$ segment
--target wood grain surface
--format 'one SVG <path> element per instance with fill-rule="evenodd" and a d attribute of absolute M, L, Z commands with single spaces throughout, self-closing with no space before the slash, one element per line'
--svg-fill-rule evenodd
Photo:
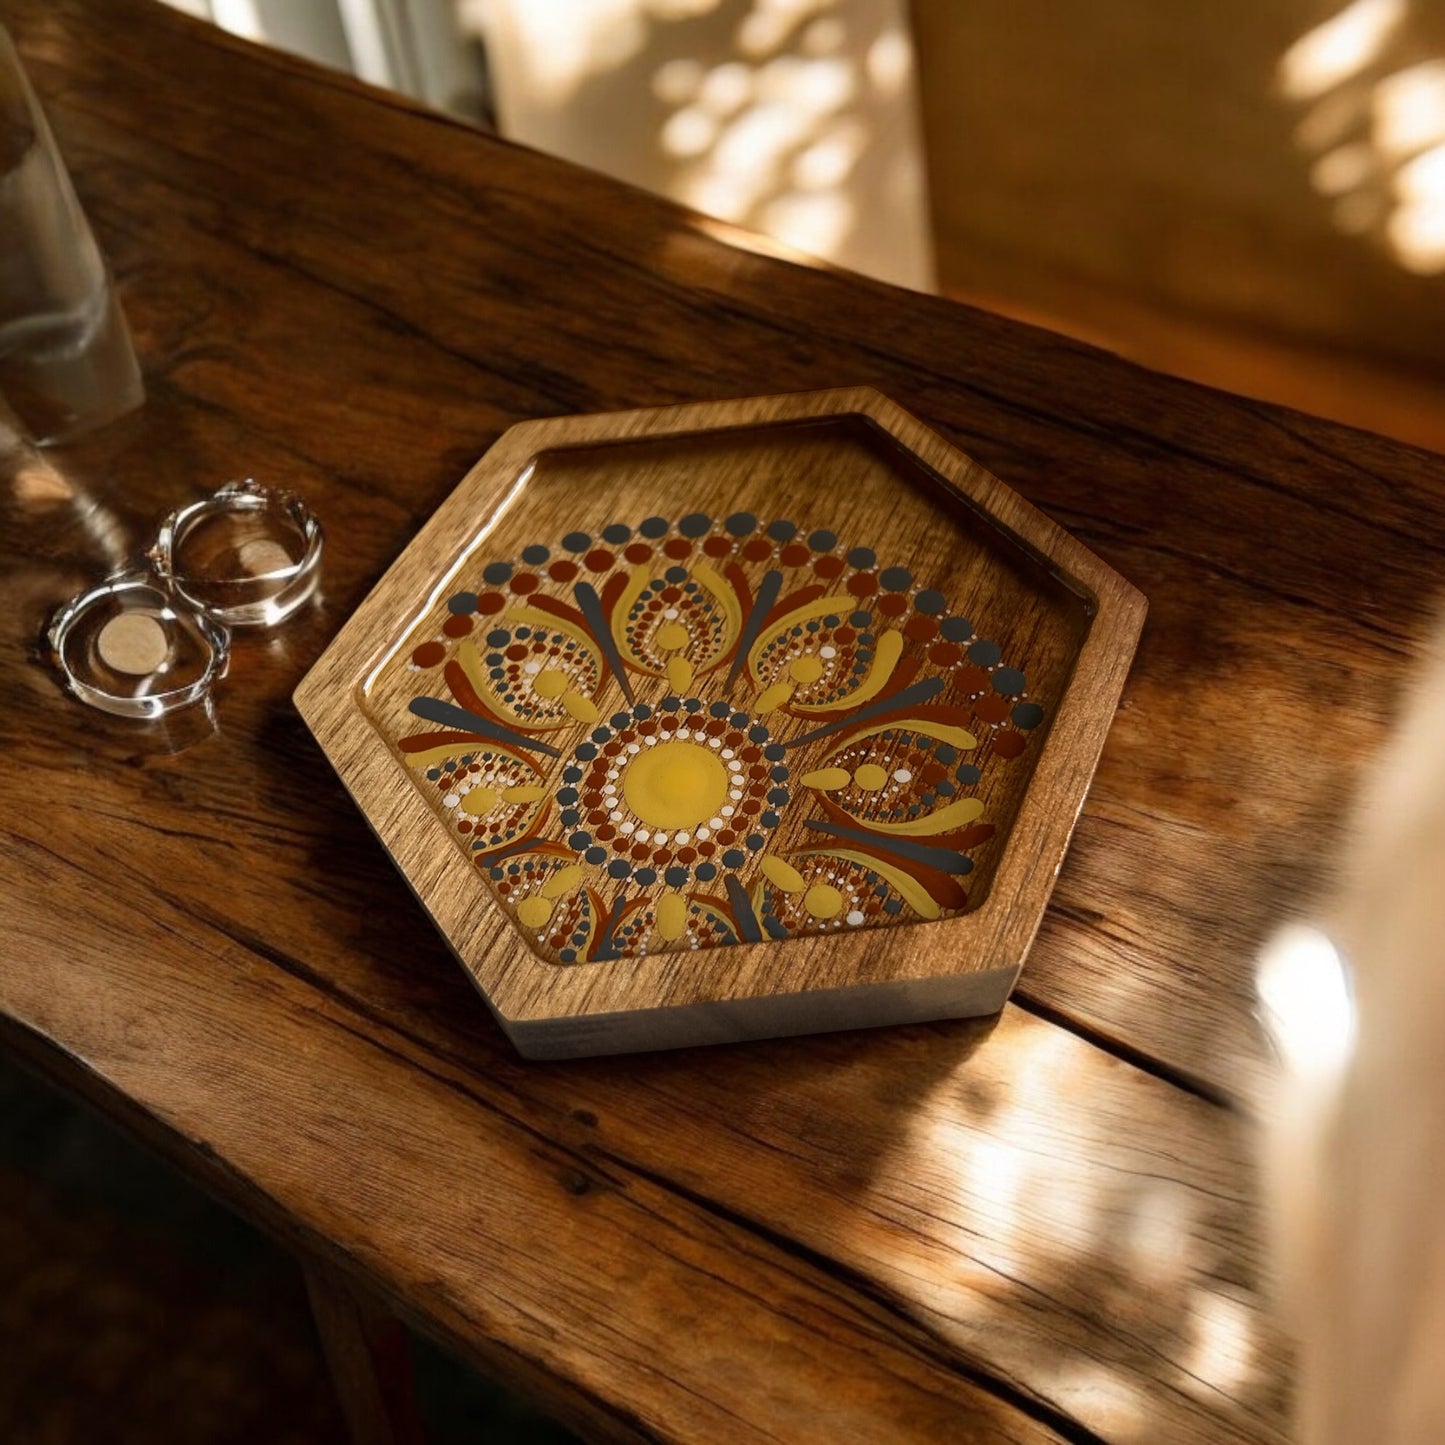
<path fill-rule="evenodd" d="M 353 797 L 525 1057 L 573 1057 L 997 1013 L 1035 934 L 1116 707 L 1146 608 L 1137 591 L 1040 513 L 881 395 L 865 387 L 518 424 L 490 449 L 368 596 L 296 691 L 296 703 Z M 612 820 L 625 825 L 633 770 L 668 751 L 718 784 L 713 804 L 674 835 L 646 810 L 619 834 L 603 812 L 567 814 L 556 801 L 576 763 L 604 788 L 607 750 L 624 765 Z M 636 566 L 583 531 L 687 515 L 694 535 L 629 544 Z M 707 579 L 688 627 L 642 606 L 673 557 L 678 580 Z M 499 624 L 523 626 L 514 682 L 494 684 L 483 657 Z M 753 562 L 716 517 L 759 532 L 757 512 L 821 545 L 757 538 Z M 861 860 L 819 847 L 820 796 L 867 850 Z M 916 742 L 941 724 L 963 782 L 924 782 L 934 758 Z M 822 791 L 814 771 L 841 757 L 879 772 L 865 790 L 846 769 Z M 938 646 L 940 623 L 929 607 L 955 614 L 976 647 Z M 734 834 L 713 806 L 733 814 L 723 760 L 745 784 L 731 792 L 749 825 Z M 812 688 L 792 679 L 793 630 L 807 639 Z M 914 798 L 905 849 L 870 824 L 900 818 Z M 951 867 L 901 874 L 918 842 Z M 659 926 L 667 901 L 691 910 L 672 939 Z M 600 800 L 578 766 L 569 801 Z M 764 870 L 799 867 L 786 892 Z M 479 786 L 480 811 L 465 813 L 460 792 Z M 1026 671 L 985 673 L 972 655 Z M 486 731 L 436 731 L 445 716 Z M 809 916 L 810 883 L 825 892 L 819 913 Z M 800 712 L 794 690 L 829 706 Z M 862 569 L 844 561 L 866 539 Z M 525 900 L 502 872 L 528 879 Z M 521 560 L 538 545 L 549 568 Z M 886 913 L 874 885 L 895 899 Z"/>
<path fill-rule="evenodd" d="M 1272 923 L 1327 884 L 1339 807 L 1389 715 L 1431 608 L 1445 533 L 1445 462 L 1376 439 L 1166 380 L 1041 332 L 843 275 L 752 254 L 662 202 L 473 133 L 339 78 L 232 42 L 142 0 L 4 0 L 0 13 L 15 33 L 121 287 L 150 388 L 145 410 L 58 454 L 9 449 L 0 496 L 4 602 L 0 1017 L 7 1046 L 116 1116 L 225 1198 L 377 1292 L 415 1323 L 597 1437 L 678 1440 L 1271 1440 L 1283 1430 L 1289 1364 L 1263 1304 L 1241 1114 L 1259 1072 L 1249 985 L 1250 955 Z M 508 425 L 532 417 L 861 383 L 876 386 L 939 430 L 1138 585 L 1152 604 L 1138 657 L 1017 1000 L 999 1018 L 559 1067 L 518 1061 L 348 799 L 288 701 L 297 681 L 457 480 Z M 213 731 L 198 714 L 162 730 L 104 717 L 64 699 L 36 648 L 45 613 L 139 547 L 171 508 L 242 472 L 296 488 L 314 504 L 330 534 L 322 596 L 277 634 L 239 639 Z"/>

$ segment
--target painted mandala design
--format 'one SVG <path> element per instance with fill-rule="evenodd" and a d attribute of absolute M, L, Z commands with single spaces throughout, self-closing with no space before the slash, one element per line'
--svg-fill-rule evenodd
<path fill-rule="evenodd" d="M 439 633 L 414 647 L 408 664 L 421 691 L 409 697 L 409 712 L 429 727 L 398 739 L 398 752 L 512 919 L 542 956 L 566 964 L 939 918 L 969 907 L 968 878 L 995 828 L 983 814 L 988 772 L 1019 760 L 1045 716 L 1018 668 L 1005 664 L 999 647 L 901 566 L 882 566 L 869 547 L 841 548 L 834 533 L 737 513 L 719 522 L 701 514 L 577 532 L 482 567 L 477 589 L 451 595 Z"/>

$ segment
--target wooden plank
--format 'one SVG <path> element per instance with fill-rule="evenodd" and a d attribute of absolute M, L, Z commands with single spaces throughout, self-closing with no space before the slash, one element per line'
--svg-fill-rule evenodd
<path fill-rule="evenodd" d="M 996 1025 L 960 1023 L 559 1066 L 525 1065 L 468 1004 L 468 985 L 426 929 L 407 948 L 377 937 L 372 958 L 348 939 L 284 953 L 152 890 L 138 899 L 99 888 L 62 943 L 63 974 L 13 968 L 0 981 L 0 1011 L 87 1061 L 81 1077 L 104 1108 L 114 1092 L 150 1104 L 147 1134 L 281 1234 L 374 1280 L 392 1303 L 482 1367 L 524 1386 L 587 1430 L 680 1440 L 981 1438 L 1218 1441 L 1274 1440 L 1280 1433 L 1286 1358 L 1261 1306 L 1239 1126 L 1225 1113 L 1011 1007 Z M 61 860 L 40 829 L 9 825 L 6 849 L 29 901 L 8 926 L 17 952 L 44 948 L 58 898 L 136 848 L 142 826 L 118 826 Z M 174 873 L 201 834 L 196 828 L 161 867 Z M 354 926 L 376 934 L 387 912 L 361 908 Z"/>

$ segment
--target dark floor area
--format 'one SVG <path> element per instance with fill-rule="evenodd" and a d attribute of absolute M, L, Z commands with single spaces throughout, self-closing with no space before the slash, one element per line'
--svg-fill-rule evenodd
<path fill-rule="evenodd" d="M 260 1445 L 344 1445 L 346 1435 L 313 1329 L 301 1274 L 285 1252 L 92 1115 L 0 1059 L 0 1440 L 10 1445 Z M 431 1445 L 475 1442 L 562 1445 L 575 1437 L 423 1340 L 413 1340 L 417 1385 Z"/>

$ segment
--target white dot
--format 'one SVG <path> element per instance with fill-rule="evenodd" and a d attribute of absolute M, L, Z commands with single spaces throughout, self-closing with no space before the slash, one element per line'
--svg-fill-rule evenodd
<path fill-rule="evenodd" d="M 459 795 L 454 792 L 447 794 L 443 799 L 444 806 L 449 807 L 456 807 L 460 800 Z"/>
<path fill-rule="evenodd" d="M 740 762 L 734 759 L 728 763 L 729 771 L 737 772 L 741 771 L 742 765 Z"/>
<path fill-rule="evenodd" d="M 911 782 L 913 774 L 907 768 L 900 768 L 894 771 L 893 777 L 898 783 L 905 784 Z"/>
<path fill-rule="evenodd" d="M 704 825 L 698 827 L 696 831 L 696 835 L 699 840 L 706 840 L 710 835 L 710 831 L 708 827 Z"/>
<path fill-rule="evenodd" d="M 534 675 L 542 670 L 542 662 L 538 659 L 534 658 L 526 662 L 523 666 L 523 671 L 530 675 Z"/>
<path fill-rule="evenodd" d="M 627 744 L 626 750 L 631 754 L 635 754 L 638 753 L 640 749 L 638 743 L 635 742 Z"/>
<path fill-rule="evenodd" d="M 680 831 L 674 835 L 673 841 L 678 844 L 686 844 L 689 840 L 689 833 L 685 831 Z"/>
<path fill-rule="evenodd" d="M 849 912 L 846 916 L 846 922 L 854 927 L 862 925 L 864 921 L 864 914 L 860 911 L 855 909 Z"/>
<path fill-rule="evenodd" d="M 619 832 L 627 837 L 633 834 L 637 826 L 635 822 L 630 820 L 619 824 Z M 620 816 L 620 814 L 616 814 L 613 816 Z"/>
<path fill-rule="evenodd" d="M 708 826 L 714 830 L 722 828 L 723 824 L 722 818 L 720 817 L 715 817 L 710 820 Z"/>
<path fill-rule="evenodd" d="M 674 620 L 678 618 L 680 614 L 678 608 L 667 608 L 662 614 L 663 618 L 667 620 Z"/>
<path fill-rule="evenodd" d="M 743 792 L 739 789 L 730 790 L 730 797 L 739 802 L 743 797 Z"/>
<path fill-rule="evenodd" d="M 651 835 L 649 830 L 645 828 L 638 828 L 635 835 L 639 842 L 649 842 Z"/>
<path fill-rule="evenodd" d="M 714 738 L 709 739 L 709 746 L 715 749 L 720 748 L 721 744 L 719 739 L 714 737 Z"/>
<path fill-rule="evenodd" d="M 723 806 L 719 811 L 721 816 L 725 818 L 733 816 L 736 810 L 731 804 Z"/>

